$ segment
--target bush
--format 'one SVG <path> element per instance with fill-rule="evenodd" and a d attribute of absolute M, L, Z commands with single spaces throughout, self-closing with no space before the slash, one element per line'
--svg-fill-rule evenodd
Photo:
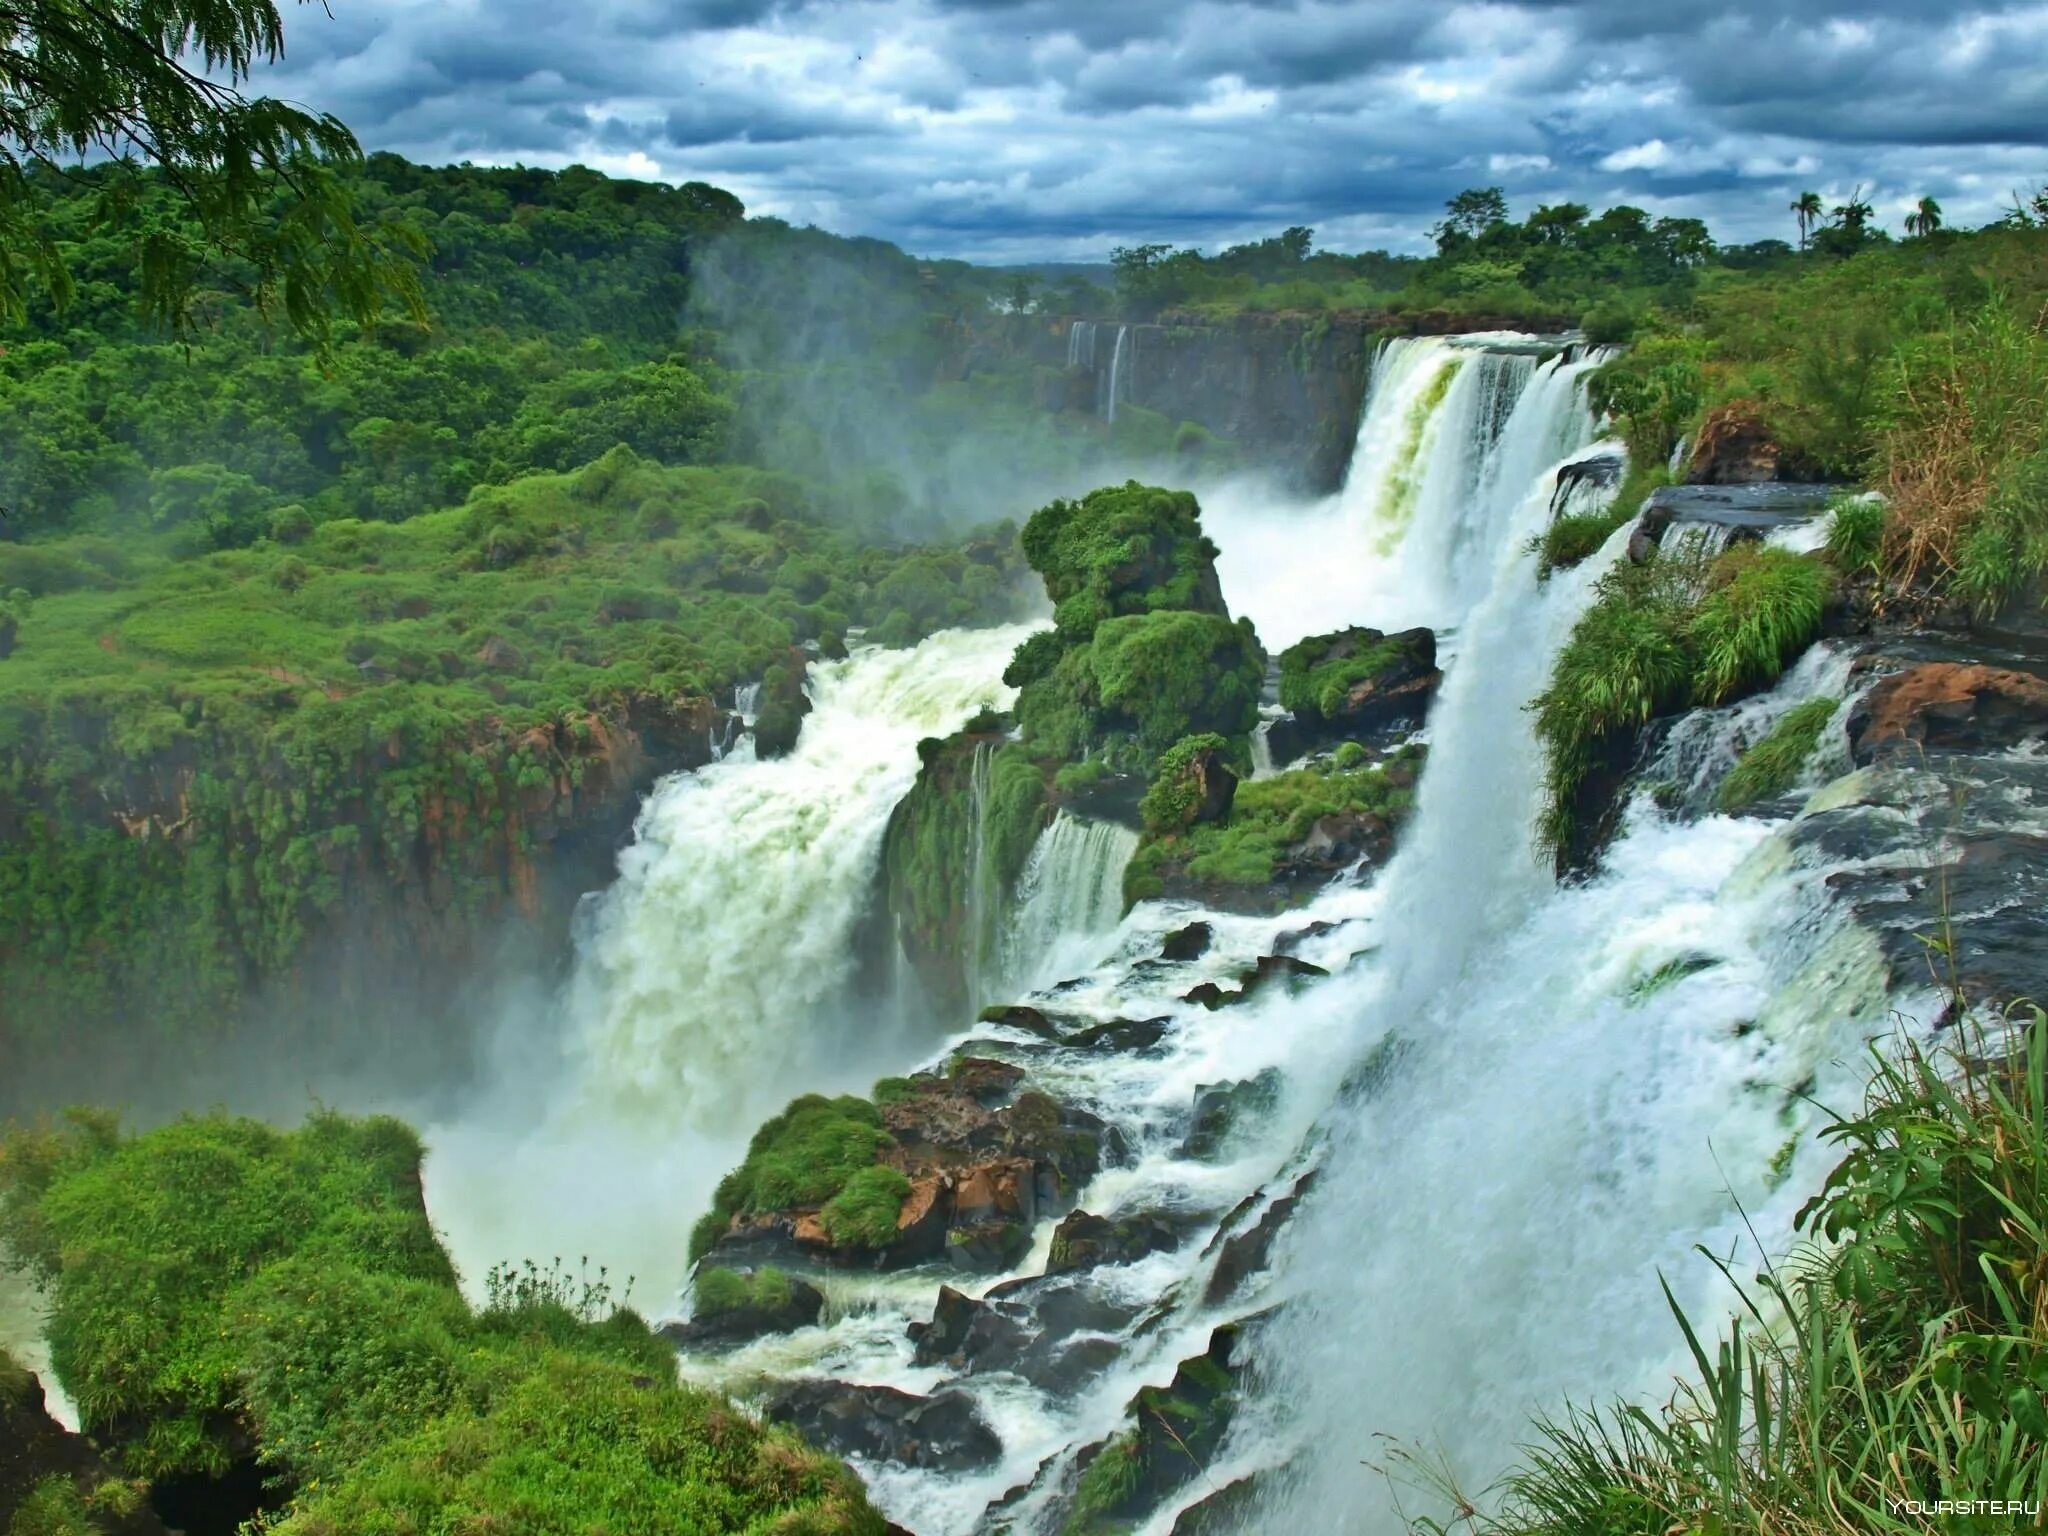
<path fill-rule="evenodd" d="M 1742 544 L 1722 555 L 1710 574 L 1708 592 L 1691 617 L 1686 641 L 1694 654 L 1693 696 L 1704 703 L 1719 703 L 1741 691 L 1767 686 L 1818 634 L 1828 582 L 1827 568 L 1810 558 L 1754 544 Z"/>
<path fill-rule="evenodd" d="M 75 1396 L 88 1425 L 136 1471 L 153 1476 L 224 1472 L 254 1455 L 286 1501 L 263 1528 L 297 1536 L 498 1528 L 547 1533 L 604 1529 L 684 1536 L 715 1530 L 833 1530 L 880 1536 L 883 1525 L 845 1469 L 675 1381 L 672 1349 L 632 1313 L 611 1306 L 607 1286 L 531 1265 L 492 1272 L 489 1308 L 472 1314 L 428 1225 L 418 1180 L 419 1143 L 396 1122 L 318 1115 L 296 1133 L 212 1115 L 123 1140 L 105 1119 L 80 1116 L 63 1128 L 13 1131 L 0 1144 L 0 1232 L 48 1292 L 58 1376 Z M 140 1506 L 136 1488 L 109 1482 L 82 1495 L 68 1482 L 39 1493 L 31 1526 L 17 1510 L 13 1533 L 87 1531 Z M 765 1270 L 746 1285 L 750 1298 L 773 1301 L 779 1279 Z"/>
<path fill-rule="evenodd" d="M 835 1244 L 867 1248 L 883 1248 L 895 1239 L 900 1210 L 911 1189 L 910 1181 L 900 1170 L 877 1163 L 856 1171 L 846 1182 L 842 1190 L 823 1206 L 821 1217 L 826 1232 Z"/>
<path fill-rule="evenodd" d="M 1783 792 L 1794 784 L 1839 706 L 1838 700 L 1823 697 L 1805 701 L 1782 717 L 1765 737 L 1748 748 L 1719 788 L 1718 803 L 1723 811 L 1736 811 Z"/>
<path fill-rule="evenodd" d="M 1201 795 L 1189 769 L 1202 754 L 1213 753 L 1229 758 L 1231 744 L 1215 732 L 1184 738 L 1162 755 L 1140 806 L 1140 817 L 1148 834 L 1179 833 L 1192 825 L 1201 807 Z"/>

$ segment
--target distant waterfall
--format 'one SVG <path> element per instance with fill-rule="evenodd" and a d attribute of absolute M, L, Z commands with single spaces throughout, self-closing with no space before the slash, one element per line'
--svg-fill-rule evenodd
<path fill-rule="evenodd" d="M 1069 326 L 1067 360 L 1066 365 L 1068 369 L 1087 369 L 1092 373 L 1096 367 L 1096 351 L 1097 323 L 1089 321 L 1075 321 Z"/>
<path fill-rule="evenodd" d="M 1135 360 L 1134 327 L 1123 325 L 1118 327 L 1110 364 L 1105 416 L 1108 423 L 1115 423 L 1119 400 L 1127 395 L 1130 385 L 1129 371 Z"/>

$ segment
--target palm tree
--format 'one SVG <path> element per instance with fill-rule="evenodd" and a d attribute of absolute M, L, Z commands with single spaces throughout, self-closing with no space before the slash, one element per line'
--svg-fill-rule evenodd
<path fill-rule="evenodd" d="M 1923 237 L 1932 235 L 1943 227 L 1943 214 L 1940 204 L 1931 196 L 1922 196 L 1914 212 L 1909 214 L 1904 222 L 1908 236 Z"/>
<path fill-rule="evenodd" d="M 1788 206 L 1794 213 L 1798 224 L 1800 249 L 1804 250 L 1808 246 L 1811 230 L 1824 211 L 1822 200 L 1817 192 L 1805 191 Z"/>

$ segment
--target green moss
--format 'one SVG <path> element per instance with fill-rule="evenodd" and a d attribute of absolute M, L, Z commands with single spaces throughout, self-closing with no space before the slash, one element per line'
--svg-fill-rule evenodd
<path fill-rule="evenodd" d="M 1147 833 L 1162 835 L 1184 832 L 1192 825 L 1201 806 L 1201 795 L 1189 770 L 1198 757 L 1211 752 L 1228 758 L 1231 744 L 1221 735 L 1209 733 L 1184 738 L 1162 755 L 1139 809 Z"/>
<path fill-rule="evenodd" d="M 792 1294 L 788 1276 L 774 1267 L 764 1267 L 748 1276 L 726 1268 L 715 1268 L 699 1273 L 693 1284 L 696 1316 L 702 1319 L 710 1319 L 742 1311 L 779 1312 L 789 1306 Z"/>
<path fill-rule="evenodd" d="M 744 1162 L 719 1183 L 711 1210 L 692 1233 L 691 1258 L 699 1258 L 719 1239 L 734 1216 L 792 1209 L 817 1209 L 828 1204 L 893 1143 L 873 1102 L 849 1095 L 829 1099 L 816 1094 L 801 1096 L 756 1131 Z"/>
<path fill-rule="evenodd" d="M 1120 1510 L 1136 1495 L 1143 1478 L 1142 1442 L 1135 1431 L 1126 1431 L 1103 1445 L 1077 1484 L 1071 1516 L 1062 1536 L 1085 1536 L 1101 1528 L 1099 1522 Z"/>
<path fill-rule="evenodd" d="M 1201 531 L 1198 503 L 1193 495 L 1133 483 L 1098 490 L 1077 501 L 1056 501 L 1034 513 L 1023 528 L 1022 543 L 1026 557 L 1043 578 L 1063 635 L 1085 639 L 1104 618 L 1182 608 L 1221 615 L 1225 611 L 1214 568 L 1216 548 Z"/>
<path fill-rule="evenodd" d="M 1337 717 L 1350 690 L 1405 662 L 1418 665 L 1422 659 L 1405 637 L 1354 628 L 1336 635 L 1310 637 L 1283 651 L 1279 659 L 1281 705 L 1292 712 L 1315 721 Z"/>
<path fill-rule="evenodd" d="M 1695 955 L 1687 955 L 1672 959 L 1632 984 L 1627 995 L 1631 1004 L 1641 1004 L 1686 978 L 1716 966 L 1719 962 L 1710 957 Z"/>
<path fill-rule="evenodd" d="M 1307 838 L 1317 821 L 1329 815 L 1376 815 L 1398 827 L 1412 808 L 1414 780 L 1422 750 L 1411 747 L 1378 764 L 1346 770 L 1327 766 L 1313 766 L 1239 784 L 1228 819 L 1170 830 L 1149 827 L 1125 871 L 1125 894 L 1127 905 L 1159 895 L 1169 871 L 1201 884 L 1257 889 L 1273 884 L 1288 853 Z"/>
<path fill-rule="evenodd" d="M 899 1169 L 879 1164 L 858 1169 L 821 1211 L 822 1223 L 835 1245 L 869 1248 L 882 1248 L 896 1238 L 898 1216 L 911 1188 L 909 1180 Z"/>
<path fill-rule="evenodd" d="M 1781 717 L 1766 736 L 1749 747 L 1721 785 L 1716 800 L 1723 811 L 1736 811 L 1789 789 L 1818 745 L 1821 735 L 1838 710 L 1840 701 L 1824 697 L 1805 701 Z"/>

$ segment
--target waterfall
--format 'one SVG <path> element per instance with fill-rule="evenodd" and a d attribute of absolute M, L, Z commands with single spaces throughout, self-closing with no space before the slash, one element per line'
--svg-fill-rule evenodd
<path fill-rule="evenodd" d="M 1077 1196 L 1082 1209 L 1112 1219 L 1170 1215 L 1178 1245 L 1061 1280 L 1068 1321 L 1033 1310 L 1025 1336 L 1090 1336 L 1051 1374 L 914 1364 L 906 1325 L 929 1318 L 942 1281 L 985 1295 L 1004 1275 L 833 1272 L 826 1324 L 682 1360 L 685 1378 L 744 1397 L 793 1376 L 966 1394 L 1002 1443 L 994 1464 L 953 1473 L 866 1462 L 859 1469 L 888 1517 L 923 1536 L 1060 1530 L 1080 1453 L 1120 1432 L 1134 1392 L 1165 1386 L 1220 1322 L 1256 1317 L 1244 1403 L 1205 1473 L 1139 1529 L 1164 1536 L 1183 1506 L 1256 1475 L 1245 1530 L 1393 1534 L 1420 1505 L 1368 1469 L 1391 1434 L 1482 1489 L 1511 1459 L 1534 1413 L 1620 1389 L 1656 1396 L 1684 1365 L 1658 1279 L 1709 1329 L 1732 1299 L 1696 1242 L 1744 1267 L 1783 1243 L 1826 1161 L 1802 1087 L 1842 1104 L 1857 1040 L 1883 1023 L 1882 963 L 1873 945 L 1830 915 L 1820 851 L 1794 852 L 1781 820 L 1630 813 L 1598 876 L 1561 888 L 1531 844 L 1542 764 L 1527 708 L 1602 574 L 1623 556 L 1625 529 L 1581 567 L 1539 583 L 1529 546 L 1560 502 L 1559 470 L 1594 442 L 1583 382 L 1604 354 L 1428 337 L 1390 342 L 1377 354 L 1345 487 L 1308 507 L 1244 486 L 1204 497 L 1226 597 L 1272 648 L 1345 624 L 1438 629 L 1448 675 L 1429 723 L 1430 755 L 1400 850 L 1375 881 L 1332 884 L 1303 909 L 1262 917 L 1163 900 L 1120 910 L 1129 831 L 1061 814 L 1041 834 L 1007 910 L 974 878 L 976 969 L 1072 1021 L 1165 1021 L 1159 1040 L 1140 1052 L 1022 1045 L 970 1025 L 944 1047 L 891 1037 L 844 1006 L 859 911 L 890 806 L 913 781 L 918 737 L 943 733 L 988 699 L 1019 630 L 935 637 L 912 654 L 868 652 L 814 673 L 815 709 L 790 760 L 730 761 L 656 789 L 616 884 L 587 914 L 549 1101 L 531 1114 L 431 1135 L 434 1210 L 463 1258 L 588 1250 L 677 1268 L 684 1234 L 759 1118 L 802 1089 L 855 1087 L 961 1046 L 1018 1053 L 1049 1090 L 1101 1117 L 1120 1152 Z M 1701 794 L 1720 764 L 1802 698 L 1846 690 L 1846 660 L 1816 652 L 1768 697 L 1690 719 L 1668 737 L 1669 777 Z M 1233 1211 L 1264 1209 L 1311 1166 L 1317 1175 L 1263 1275 L 1212 1300 L 1216 1236 Z M 1205 1088 L 1263 1078 L 1278 1086 L 1214 1157 L 1186 1150 L 1194 1102 Z M 1260 958 L 1286 951 L 1333 974 L 1215 1011 L 1187 1000 L 1202 982 L 1233 988 Z M 1165 961 L 1164 936 L 1197 919 L 1212 931 L 1200 955 Z M 1014 1276 L 1041 1274 L 1052 1242 L 1047 1219 Z M 1128 334 L 1119 332 L 1106 408 L 1129 378 Z M 1071 365 L 1094 366 L 1093 332 L 1068 338 Z M 1600 486 L 1561 493 L 1586 510 Z"/>
<path fill-rule="evenodd" d="M 1118 329 L 1111 360 L 1105 413 L 1107 422 L 1114 424 L 1119 399 L 1128 386 L 1126 374 L 1133 341 L 1133 328 L 1123 324 Z"/>
<path fill-rule="evenodd" d="M 1014 902 L 1015 912 L 1006 934 L 1002 981 L 1005 991 L 1025 992 L 1049 986 L 1084 970 L 1100 957 L 1093 953 L 1116 929 L 1123 910 L 1122 874 L 1138 844 L 1137 833 L 1114 823 L 1089 820 L 1060 812 L 1039 838 L 1020 877 Z"/>
<path fill-rule="evenodd" d="M 563 997 L 522 1031 L 507 1031 L 500 1082 L 550 1085 L 539 1103 L 507 1093 L 430 1136 L 433 1207 L 467 1273 L 512 1254 L 586 1253 L 660 1284 L 679 1277 L 686 1225 L 759 1122 L 803 1090 L 861 1088 L 921 1053 L 890 1021 L 863 1017 L 849 996 L 858 961 L 854 938 L 869 901 L 887 819 L 918 773 L 917 741 L 954 730 L 981 706 L 1009 701 L 999 676 L 1028 626 L 940 633 L 911 650 L 867 650 L 811 669 L 812 710 L 790 757 L 763 763 L 740 751 L 721 763 L 663 780 L 649 795 L 613 886 L 579 914 L 575 971 Z"/>
<path fill-rule="evenodd" d="M 1096 366 L 1096 342 L 1097 326 L 1095 322 L 1085 321 L 1075 321 L 1069 326 L 1068 337 L 1067 369 L 1085 368 L 1093 372 Z"/>
<path fill-rule="evenodd" d="M 1588 446 L 1595 427 L 1582 399 L 1585 375 L 1609 355 L 1597 348 L 1576 359 L 1488 349 L 1475 338 L 1401 338 L 1385 343 L 1375 359 L 1346 482 L 1337 494 L 1312 507 L 1278 510 L 1256 489 L 1233 485 L 1205 498 L 1205 524 L 1223 552 L 1218 567 L 1233 611 L 1251 616 L 1272 651 L 1305 636 L 1359 623 L 1390 630 L 1417 625 L 1453 630 L 1485 593 L 1532 485 L 1556 462 Z"/>

